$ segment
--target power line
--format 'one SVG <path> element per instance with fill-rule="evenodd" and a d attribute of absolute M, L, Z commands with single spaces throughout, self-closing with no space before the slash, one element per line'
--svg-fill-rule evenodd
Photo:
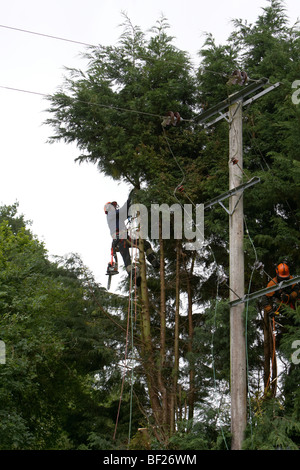
<path fill-rule="evenodd" d="M 73 43 L 83 45 L 89 47 L 98 47 L 94 44 L 86 43 L 81 41 L 73 40 L 70 39 L 38 32 L 28 30 L 0 24 L 0 28 L 3 28 L 11 30 L 39 36 L 57 40 Z M 230 78 L 231 74 L 224 72 L 219 72 L 207 69 L 208 68 L 202 67 L 200 65 L 200 70 L 205 73 L 210 73 L 225 78 Z M 254 81 L 252 82 L 258 81 L 248 77 L 248 81 Z M 142 58 L 146 59 L 146 56 Z M 194 69 L 194 67 L 191 68 Z"/>
<path fill-rule="evenodd" d="M 90 47 L 96 47 L 95 45 L 79 41 L 69 39 L 51 35 L 46 34 L 32 31 L 27 30 L 9 26 L 5 25 L 0 25 L 1 28 L 5 28 L 8 29 L 25 33 L 32 34 L 40 36 L 58 40 L 84 45 Z"/>
<path fill-rule="evenodd" d="M 89 47 L 98 47 L 94 44 L 86 43 L 84 42 L 61 37 L 47 34 L 28 30 L 0 24 L 0 27 L 3 28 L 11 30 L 39 36 L 57 40 L 73 43 L 83 45 Z M 199 70 L 203 73 L 210 73 L 227 79 L 231 77 L 233 75 L 225 72 L 219 72 L 211 70 L 200 65 Z M 248 82 L 256 82 L 259 80 L 252 79 L 249 77 L 247 78 Z M 194 70 L 195 70 L 194 67 L 190 67 Z M 146 59 L 146 57 L 142 58 Z"/>
<path fill-rule="evenodd" d="M 66 95 L 67 98 L 75 102 L 89 105 L 108 109 L 112 109 L 121 112 L 132 113 L 162 119 L 166 116 L 164 116 L 144 111 L 127 108 L 120 107 L 112 105 L 108 105 L 77 99 Z M 33 91 L 12 87 L 0 85 L 0 88 L 24 93 L 32 94 L 42 96 L 48 98 L 55 97 L 55 93 L 54 95 Z"/>
<path fill-rule="evenodd" d="M 0 85 L 0 88 L 9 90 L 14 91 L 16 91 L 24 93 L 32 94 L 42 96 L 47 97 L 50 96 L 44 93 L 33 91 L 22 89 L 6 86 L 4 86 Z"/>

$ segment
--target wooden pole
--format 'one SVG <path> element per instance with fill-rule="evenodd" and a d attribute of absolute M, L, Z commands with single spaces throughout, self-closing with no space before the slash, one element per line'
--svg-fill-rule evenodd
<path fill-rule="evenodd" d="M 231 373 L 231 416 L 232 450 L 241 450 L 247 421 L 246 362 L 245 331 L 243 315 L 244 308 L 244 304 L 240 304 L 230 308 L 230 351 Z M 243 298 L 244 294 L 244 250 L 243 245 L 244 231 L 243 208 L 243 193 L 242 191 L 230 197 L 229 206 L 229 246 L 230 300 L 234 300 L 238 297 Z M 243 153 L 242 130 L 242 99 L 230 106 L 229 111 L 230 122 L 229 139 L 229 188 L 230 190 L 242 184 L 243 174 Z"/>
<path fill-rule="evenodd" d="M 246 360 L 245 329 L 243 320 L 244 302 L 244 261 L 243 238 L 244 234 L 243 217 L 243 190 L 250 186 L 250 182 L 242 184 L 243 170 L 242 114 L 243 105 L 249 104 L 280 85 L 280 82 L 269 86 L 261 92 L 245 101 L 245 97 L 250 95 L 267 85 L 268 79 L 262 79 L 243 88 L 238 92 L 231 95 L 225 100 L 199 115 L 198 122 L 209 127 L 229 115 L 230 128 L 229 135 L 230 154 L 229 159 L 229 192 L 221 195 L 204 205 L 206 209 L 218 202 L 222 205 L 222 200 L 229 197 L 229 211 L 230 277 L 230 334 L 231 388 L 231 418 L 232 450 L 241 450 L 247 421 L 247 399 Z M 220 115 L 207 124 L 206 120 L 217 114 Z M 249 297 L 254 298 L 259 296 L 260 291 L 253 297 L 250 293 Z M 228 113 L 222 113 L 228 107 Z M 255 183 L 259 181 L 256 178 Z"/>

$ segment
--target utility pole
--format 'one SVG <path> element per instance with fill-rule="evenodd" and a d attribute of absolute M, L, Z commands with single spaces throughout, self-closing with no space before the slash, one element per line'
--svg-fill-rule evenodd
<path fill-rule="evenodd" d="M 230 348 L 231 380 L 230 384 L 231 390 L 231 418 L 232 450 L 241 450 L 247 421 L 247 394 L 245 329 L 243 317 L 244 304 L 239 304 L 230 308 Z M 230 197 L 229 202 L 229 275 L 230 301 L 235 300 L 237 295 L 240 299 L 244 297 L 244 247 L 243 249 L 244 235 L 243 191 Z M 243 183 L 243 150 L 242 127 L 242 110 L 243 104 L 241 99 L 229 107 L 229 188 L 230 191 Z"/>
<path fill-rule="evenodd" d="M 279 86 L 279 82 L 264 89 L 257 94 L 249 98 L 249 96 L 266 86 L 269 81 L 264 78 L 242 88 L 242 89 L 208 110 L 200 114 L 198 122 L 206 127 L 213 125 L 224 117 L 229 124 L 229 191 L 204 204 L 205 210 L 218 203 L 225 209 L 229 216 L 229 250 L 230 324 L 230 364 L 231 374 L 230 378 L 231 400 L 231 418 L 232 450 L 241 450 L 247 421 L 247 372 L 245 334 L 245 328 L 243 316 L 245 298 L 244 289 L 244 249 L 243 245 L 244 231 L 243 190 L 261 181 L 256 177 L 247 183 L 243 183 L 243 127 L 242 123 L 243 115 L 243 106 L 250 104 L 255 100 Z M 229 210 L 223 205 L 222 201 L 229 197 Z M 206 121 L 216 115 L 219 115 L 207 123 Z"/>

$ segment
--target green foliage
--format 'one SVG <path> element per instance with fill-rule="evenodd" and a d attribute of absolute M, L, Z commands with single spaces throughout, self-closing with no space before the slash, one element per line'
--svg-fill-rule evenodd
<path fill-rule="evenodd" d="M 278 400 L 273 399 L 265 402 L 261 407 L 259 415 L 253 418 L 251 431 L 249 426 L 243 448 L 245 450 L 299 450 L 299 445 L 300 427 L 299 422 L 294 419 L 285 413 L 283 407 Z"/>
<path fill-rule="evenodd" d="M 0 323 L 1 339 L 6 345 L 6 362 L 0 366 L 0 395 L 1 399 L 0 420 L 0 449 L 60 449 L 98 446 L 92 436 L 100 430 L 111 437 L 106 437 L 107 445 L 113 446 L 112 440 L 116 406 L 114 402 L 109 403 L 105 393 L 98 390 L 100 380 L 104 372 L 107 376 L 110 369 L 114 370 L 119 355 L 113 346 L 116 341 L 122 343 L 122 339 L 112 327 L 112 322 L 102 313 L 109 301 L 105 296 L 102 288 L 97 287 L 92 279 L 87 277 L 86 269 L 76 256 L 54 263 L 49 261 L 44 247 L 21 222 L 23 218 L 16 215 L 15 207 L 0 208 Z M 121 380 L 117 373 L 111 386 L 105 385 L 108 392 L 118 394 Z M 120 301 L 117 308 L 122 308 Z"/>
<path fill-rule="evenodd" d="M 167 35 L 168 26 L 163 18 L 152 31 L 153 35 L 149 39 L 126 18 L 124 33 L 118 46 L 92 48 L 88 54 L 89 64 L 86 72 L 72 71 L 65 85 L 66 93 L 62 92 L 51 97 L 52 104 L 50 111 L 54 117 L 48 120 L 55 130 L 54 139 L 63 139 L 68 142 L 76 142 L 79 148 L 86 153 L 78 158 L 96 163 L 102 172 L 114 178 L 128 181 L 138 188 L 144 182 L 150 183 L 162 173 L 167 174 L 169 165 L 162 156 L 166 153 L 166 143 L 160 138 L 161 132 L 160 122 L 169 110 L 178 111 L 188 119 L 191 115 L 190 107 L 194 103 L 195 83 L 190 74 L 190 65 L 187 56 L 172 45 L 172 38 Z M 158 159 L 155 153 L 161 155 Z"/>

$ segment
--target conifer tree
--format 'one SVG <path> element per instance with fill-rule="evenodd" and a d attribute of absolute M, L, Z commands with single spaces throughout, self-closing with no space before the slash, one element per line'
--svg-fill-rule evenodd
<path fill-rule="evenodd" d="M 52 106 L 50 110 L 54 117 L 48 121 L 55 129 L 56 135 L 52 138 L 75 142 L 83 152 L 78 161 L 90 161 L 96 164 L 101 172 L 111 177 L 130 183 L 136 190 L 135 197 L 149 208 L 151 203 L 176 203 L 173 193 L 182 177 L 180 166 L 170 151 L 170 146 L 183 154 L 184 159 L 188 159 L 188 151 L 183 145 L 187 136 L 192 150 L 194 140 L 200 138 L 193 135 L 189 129 L 163 129 L 161 124 L 169 110 L 177 112 L 187 120 L 192 117 L 196 93 L 195 82 L 187 54 L 172 46 L 172 38 L 167 34 L 168 26 L 165 19 L 161 19 L 153 29 L 149 39 L 126 18 L 124 32 L 117 47 L 94 48 L 89 51 L 89 66 L 86 72 L 73 71 L 66 83 L 66 92 L 57 93 L 51 98 Z M 178 407 L 179 358 L 182 353 L 179 342 L 180 277 L 182 252 L 180 246 L 168 241 L 168 253 L 165 239 L 160 241 L 161 270 L 159 279 L 161 288 L 157 297 L 157 279 L 150 280 L 149 267 L 147 273 L 142 243 L 140 239 L 140 266 L 142 278 L 140 293 L 140 321 L 138 328 L 143 343 L 136 345 L 147 382 L 152 411 L 153 428 L 158 439 L 166 443 L 170 434 L 174 431 Z M 173 263 L 177 257 L 179 271 L 174 273 L 173 268 L 164 272 L 164 266 L 168 258 Z M 158 336 L 155 324 L 160 330 Z"/>

